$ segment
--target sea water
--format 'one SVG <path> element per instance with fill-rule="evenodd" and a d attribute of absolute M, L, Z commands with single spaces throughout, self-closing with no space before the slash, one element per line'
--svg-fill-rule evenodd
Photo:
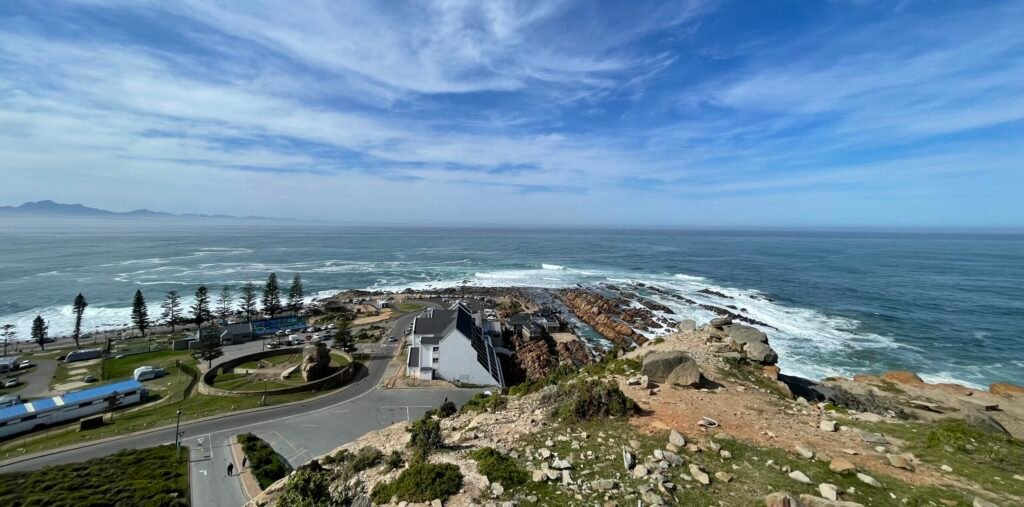
<path fill-rule="evenodd" d="M 816 378 L 832 375 L 904 369 L 917 371 L 928 381 L 954 381 L 978 387 L 996 381 L 1024 382 L 1024 235 L 998 234 L 552 229 L 385 228 L 315 225 L 184 222 L 172 220 L 16 220 L 0 222 L 0 324 L 16 324 L 20 339 L 28 339 L 31 320 L 41 314 L 49 323 L 51 335 L 67 335 L 74 323 L 70 302 L 81 291 L 90 303 L 84 318 L 85 331 L 125 326 L 129 321 L 129 305 L 135 290 L 142 289 L 155 317 L 165 292 L 175 289 L 187 297 L 202 283 L 216 296 L 223 284 L 237 287 L 249 280 L 261 285 L 269 272 L 276 272 L 286 287 L 293 274 L 302 275 L 309 296 L 347 289 L 399 290 L 466 285 L 561 288 L 579 285 L 645 283 L 702 303 L 743 308 L 748 315 L 777 329 L 766 329 L 785 372 Z M 673 308 L 673 319 L 694 318 L 703 323 L 713 316 L 708 312 L 650 292 L 646 295 Z M 707 288 L 726 297 L 701 292 Z"/>

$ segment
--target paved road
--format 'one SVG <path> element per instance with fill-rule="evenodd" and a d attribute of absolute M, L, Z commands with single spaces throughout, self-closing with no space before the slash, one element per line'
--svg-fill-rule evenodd
<path fill-rule="evenodd" d="M 226 471 L 231 456 L 228 442 L 231 436 L 250 431 L 265 439 L 294 466 L 303 463 L 315 456 L 326 453 L 371 431 L 385 427 L 395 422 L 414 419 L 447 398 L 461 405 L 480 390 L 466 389 L 405 389 L 383 390 L 377 388 L 398 343 L 386 342 L 366 347 L 377 352 L 366 362 L 367 368 L 355 381 L 334 394 L 288 406 L 270 407 L 259 411 L 230 415 L 210 420 L 182 424 L 182 444 L 192 450 L 190 467 L 193 505 L 228 506 L 243 505 L 246 500 L 237 477 L 228 477 Z M 169 428 L 71 450 L 61 451 L 0 466 L 0 472 L 31 470 L 53 465 L 77 462 L 108 455 L 123 449 L 150 447 L 174 442 L 174 428 Z M 415 315 L 411 314 L 399 318 L 389 334 L 401 340 L 403 332 Z M 232 356 L 252 347 L 259 350 L 259 342 L 229 348 Z"/>

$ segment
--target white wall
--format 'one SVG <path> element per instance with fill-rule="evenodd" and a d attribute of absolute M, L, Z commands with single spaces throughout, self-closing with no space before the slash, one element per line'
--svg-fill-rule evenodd
<path fill-rule="evenodd" d="M 477 361 L 476 352 L 473 348 L 469 339 L 462 335 L 459 331 L 456 330 L 440 341 L 440 356 L 438 365 L 436 369 L 436 376 L 446 380 L 481 385 L 497 385 L 496 381 L 491 377 L 489 372 Z"/>

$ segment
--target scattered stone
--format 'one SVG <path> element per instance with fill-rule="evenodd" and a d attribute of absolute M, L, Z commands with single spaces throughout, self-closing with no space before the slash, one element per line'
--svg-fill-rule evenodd
<path fill-rule="evenodd" d="M 712 451 L 717 452 L 721 449 L 721 444 L 718 443 L 714 441 L 708 441 L 708 446 Z"/>
<path fill-rule="evenodd" d="M 532 474 L 532 478 L 533 482 L 543 482 L 547 480 L 547 473 L 543 470 L 534 470 Z"/>
<path fill-rule="evenodd" d="M 666 450 L 677 453 L 681 451 L 680 447 L 675 445 L 675 444 L 670 443 L 666 445 Z"/>
<path fill-rule="evenodd" d="M 710 479 L 709 475 L 702 470 L 698 465 L 694 464 L 690 464 L 688 468 L 691 476 L 698 482 L 701 484 L 706 485 L 710 484 Z"/>
<path fill-rule="evenodd" d="M 905 469 L 913 472 L 915 468 L 911 460 L 904 455 L 885 454 L 890 465 L 897 468 Z"/>
<path fill-rule="evenodd" d="M 720 451 L 720 455 L 722 459 L 731 459 L 732 457 L 730 451 L 724 449 Z"/>
<path fill-rule="evenodd" d="M 1015 480 L 1024 481 L 1024 475 L 1013 475 L 1013 477 Z"/>
<path fill-rule="evenodd" d="M 751 342 L 743 347 L 743 354 L 750 360 L 759 363 L 772 365 L 778 362 L 778 355 L 767 343 L 755 342 Z"/>
<path fill-rule="evenodd" d="M 640 465 L 636 465 L 633 469 L 633 477 L 638 479 L 646 477 L 649 473 L 647 466 L 642 464 Z"/>
<path fill-rule="evenodd" d="M 885 454 L 888 450 L 887 446 L 880 445 L 875 447 L 874 448 L 875 451 L 881 454 Z"/>
<path fill-rule="evenodd" d="M 838 500 L 839 491 L 838 487 L 832 484 L 826 483 L 820 483 L 819 486 L 819 492 L 822 497 L 829 500 Z"/>
<path fill-rule="evenodd" d="M 500 483 L 496 482 L 491 484 L 491 493 L 494 498 L 497 498 L 504 494 L 504 488 Z"/>
<path fill-rule="evenodd" d="M 696 322 L 691 319 L 687 319 L 680 321 L 677 325 L 677 330 L 681 332 L 691 332 L 696 330 Z"/>
<path fill-rule="evenodd" d="M 540 456 L 542 459 L 546 459 L 550 458 L 552 454 L 550 450 L 546 448 L 540 448 L 538 452 Z"/>
<path fill-rule="evenodd" d="M 803 494 L 799 496 L 802 503 L 807 507 L 864 507 L 863 505 L 855 502 L 832 500 L 817 497 L 807 494 Z"/>
<path fill-rule="evenodd" d="M 675 430 L 671 430 L 669 437 L 669 443 L 679 448 L 686 446 L 686 441 L 684 436 Z"/>
<path fill-rule="evenodd" d="M 849 449 L 843 449 L 842 452 L 849 455 L 859 455 L 859 452 L 855 450 Z"/>
<path fill-rule="evenodd" d="M 776 492 L 765 497 L 765 503 L 766 507 L 805 507 L 803 503 L 793 494 L 786 492 Z"/>
<path fill-rule="evenodd" d="M 807 484 L 811 484 L 812 482 L 803 472 L 799 471 L 794 471 L 790 473 L 789 472 L 788 476 L 793 479 L 799 482 Z"/>
<path fill-rule="evenodd" d="M 797 446 L 795 449 L 798 454 L 802 457 L 806 459 L 813 459 L 815 455 L 813 451 L 802 446 Z"/>
<path fill-rule="evenodd" d="M 574 482 L 572 478 L 569 470 L 562 470 L 561 477 L 563 486 L 564 485 L 570 485 L 574 484 Z"/>
<path fill-rule="evenodd" d="M 717 472 L 716 474 L 715 472 L 715 477 L 725 483 L 731 482 L 735 476 L 733 474 L 724 472 Z"/>
<path fill-rule="evenodd" d="M 558 470 L 567 470 L 572 468 L 572 464 L 566 460 L 562 459 L 556 459 L 551 463 L 551 468 Z"/>
<path fill-rule="evenodd" d="M 664 505 L 664 499 L 653 490 L 649 490 L 642 494 L 642 498 L 645 503 L 652 506 L 657 506 Z"/>
<path fill-rule="evenodd" d="M 639 383 L 639 387 L 642 389 L 649 389 L 651 386 L 649 377 L 646 375 L 642 375 L 640 378 Z"/>
<path fill-rule="evenodd" d="M 822 420 L 819 425 L 820 429 L 827 432 L 834 432 L 838 430 L 837 423 L 834 421 L 826 420 Z"/>
<path fill-rule="evenodd" d="M 888 439 L 881 435 L 880 434 L 866 431 L 861 431 L 860 434 L 861 439 L 865 442 L 873 444 L 880 444 L 885 445 L 891 443 Z"/>
<path fill-rule="evenodd" d="M 629 447 L 635 451 L 637 450 L 641 447 L 641 443 L 637 440 L 632 439 L 628 441 Z"/>
<path fill-rule="evenodd" d="M 664 451 L 663 454 L 664 459 L 674 466 L 680 466 L 683 462 L 682 457 L 675 453 L 670 451 Z"/>
<path fill-rule="evenodd" d="M 592 481 L 591 486 L 594 490 L 601 491 L 606 491 L 614 489 L 616 486 L 616 481 L 609 479 L 604 479 L 600 480 Z"/>
<path fill-rule="evenodd" d="M 882 487 L 882 484 L 874 478 L 868 475 L 861 473 L 857 473 L 856 476 L 860 481 L 866 484 L 870 485 L 874 487 Z"/>
<path fill-rule="evenodd" d="M 972 507 L 999 507 L 993 503 L 978 497 L 975 497 L 972 503 Z"/>

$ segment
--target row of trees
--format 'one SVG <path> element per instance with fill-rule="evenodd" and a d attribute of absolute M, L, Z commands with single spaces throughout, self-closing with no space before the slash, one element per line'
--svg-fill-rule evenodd
<path fill-rule="evenodd" d="M 257 307 L 257 287 L 250 281 L 241 288 L 238 301 L 238 313 L 250 322 L 261 312 L 271 318 L 285 311 L 302 311 L 304 304 L 304 286 L 299 274 L 293 278 L 287 297 L 287 304 L 282 303 L 280 285 L 276 274 L 271 272 L 263 287 L 260 301 L 262 308 Z M 189 309 L 191 319 L 186 319 L 180 294 L 173 290 L 167 293 L 161 305 L 163 311 L 161 316 L 170 326 L 173 333 L 176 325 L 190 321 L 201 329 L 203 324 L 217 319 L 226 320 L 233 315 L 233 289 L 229 286 L 224 286 L 219 293 L 215 308 L 211 309 L 210 293 L 202 284 L 195 292 L 195 301 Z M 131 312 L 131 321 L 144 337 L 153 323 L 142 290 L 137 290 L 133 298 Z M 75 319 L 72 335 L 76 348 L 80 348 L 80 341 L 83 317 L 89 302 L 80 292 L 75 298 L 72 306 Z M 31 328 L 31 339 L 44 350 L 48 337 L 48 325 L 41 315 L 36 315 Z M 0 327 L 0 335 L 3 339 L 3 355 L 7 356 L 7 346 L 17 338 L 15 328 L 11 323 Z"/>

